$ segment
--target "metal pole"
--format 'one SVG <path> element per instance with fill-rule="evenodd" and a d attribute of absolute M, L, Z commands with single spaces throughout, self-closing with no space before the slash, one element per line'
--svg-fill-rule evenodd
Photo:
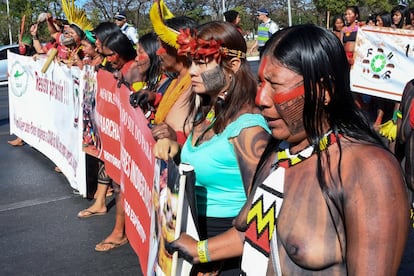
<path fill-rule="evenodd" d="M 222 0 L 222 4 L 223 14 L 223 21 L 225 21 L 224 13 L 226 10 L 225 4 L 225 0 Z"/>
<path fill-rule="evenodd" d="M 9 6 L 9 0 L 6 0 L 7 14 L 8 20 L 8 24 L 9 38 L 9 42 L 11 46 L 12 44 L 12 37 L 11 28 L 10 21 Z"/>
<path fill-rule="evenodd" d="M 288 22 L 289 26 L 292 26 L 292 21 L 291 8 L 291 4 L 290 0 L 287 0 L 288 4 Z"/>

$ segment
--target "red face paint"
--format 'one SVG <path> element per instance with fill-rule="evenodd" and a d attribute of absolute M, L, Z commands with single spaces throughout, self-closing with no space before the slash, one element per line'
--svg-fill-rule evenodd
<path fill-rule="evenodd" d="M 149 56 L 145 53 L 141 53 L 143 54 L 139 54 L 136 58 L 135 60 L 138 61 L 145 61 L 149 60 Z"/>
<path fill-rule="evenodd" d="M 19 48 L 19 54 L 21 55 L 25 55 L 26 53 L 26 46 L 24 45 L 20 45 Z"/>
<path fill-rule="evenodd" d="M 263 84 L 264 82 L 263 72 L 266 65 L 268 61 L 268 57 L 266 56 L 265 55 L 262 59 L 260 64 L 258 73 L 260 82 L 261 83 Z M 257 90 L 255 101 L 256 105 L 260 106 L 264 95 L 263 94 L 263 85 L 259 85 L 258 89 Z"/>
<path fill-rule="evenodd" d="M 156 52 L 157 55 L 160 56 L 158 55 L 163 55 L 167 54 L 167 51 L 164 47 L 160 46 Z"/>
<path fill-rule="evenodd" d="M 304 87 L 303 82 L 301 85 L 297 86 L 296 86 L 292 89 L 285 92 L 278 93 L 274 94 L 272 98 L 275 104 L 280 104 L 284 102 L 289 101 L 300 96 L 304 95 Z"/>

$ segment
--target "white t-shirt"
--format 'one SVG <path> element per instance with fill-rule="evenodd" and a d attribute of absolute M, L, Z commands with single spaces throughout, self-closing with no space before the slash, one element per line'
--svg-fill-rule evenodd
<path fill-rule="evenodd" d="M 121 28 L 121 30 L 129 39 L 133 44 L 137 44 L 138 42 L 138 36 L 137 29 L 133 26 L 127 23 L 125 23 Z"/>

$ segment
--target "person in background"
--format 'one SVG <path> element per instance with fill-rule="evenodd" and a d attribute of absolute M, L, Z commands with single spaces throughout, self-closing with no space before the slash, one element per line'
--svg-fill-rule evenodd
<path fill-rule="evenodd" d="M 341 15 L 337 15 L 333 17 L 332 24 L 332 30 L 337 37 L 342 41 L 342 30 L 345 24 L 343 17 Z"/>
<path fill-rule="evenodd" d="M 80 45 L 81 40 L 84 36 L 84 31 L 77 24 L 71 23 L 63 27 L 63 31 L 56 28 L 55 20 L 51 14 L 49 13 L 46 21 L 50 35 L 56 42 L 58 52 L 57 54 L 57 58 L 59 61 L 69 65 L 73 65 L 75 60 L 79 61 L 79 56 L 83 57 Z"/>
<path fill-rule="evenodd" d="M 130 104 L 135 108 L 140 107 L 149 121 L 150 125 L 154 124 L 154 115 L 163 94 L 168 87 L 172 80 L 162 69 L 160 59 L 155 52 L 160 48 L 160 44 L 158 41 L 158 36 L 152 32 L 146 34 L 139 39 L 139 46 L 137 49 L 136 65 L 138 69 L 144 77 L 144 82 L 138 87 L 136 87 L 136 93 L 130 94 Z"/>
<path fill-rule="evenodd" d="M 243 36 L 244 34 L 244 32 L 240 26 L 240 24 L 239 26 L 241 20 L 239 12 L 235 10 L 229 10 L 225 12 L 224 13 L 225 21 L 231 23 Z"/>
<path fill-rule="evenodd" d="M 394 101 L 382 98 L 376 97 L 371 97 L 370 110 L 374 110 L 373 115 L 377 117 L 374 118 L 374 125 L 373 125 L 376 130 L 379 130 L 381 125 L 392 118 L 394 106 Z M 376 26 L 381 27 L 391 27 L 392 21 L 390 12 L 380 12 L 376 17 Z"/>
<path fill-rule="evenodd" d="M 121 30 L 129 39 L 134 46 L 138 44 L 138 33 L 136 28 L 132 25 L 128 23 L 127 24 L 127 19 L 126 12 L 124 11 L 118 11 L 114 16 L 115 23 Z"/>
<path fill-rule="evenodd" d="M 93 29 L 92 33 L 95 35 L 96 39 L 95 45 L 98 53 L 102 54 L 103 51 L 102 46 L 103 41 L 110 35 L 113 33 L 120 32 L 119 28 L 115 23 L 107 21 L 105 21 L 100 23 Z M 109 71 L 109 72 L 113 72 L 113 68 L 109 62 L 107 62 L 107 58 L 103 55 L 103 59 L 100 65 L 96 67 L 97 71 L 99 69 L 103 69 Z"/>
<path fill-rule="evenodd" d="M 83 53 L 83 58 L 82 58 L 78 56 L 77 57 L 80 61 L 81 62 L 77 62 L 79 60 L 76 60 L 78 66 L 81 70 L 82 69 L 84 65 L 97 66 L 102 62 L 103 58 L 103 57 L 97 50 L 97 48 L 95 44 L 96 42 L 96 37 L 94 33 L 90 31 L 85 31 L 85 35 L 83 39 L 81 41 L 81 45 Z"/>
<path fill-rule="evenodd" d="M 370 14 L 365 22 L 365 25 L 370 26 L 376 26 L 376 14 Z"/>
<path fill-rule="evenodd" d="M 353 56 L 355 48 L 355 44 L 357 33 L 359 26 L 358 21 L 360 16 L 359 9 L 357 6 L 348 6 L 345 11 L 345 21 L 346 25 L 343 27 L 342 32 L 342 40 L 348 60 L 349 64 L 353 65 L 354 61 Z"/>
<path fill-rule="evenodd" d="M 257 38 L 250 49 L 249 48 L 248 54 L 251 55 L 253 50 L 257 48 L 260 54 L 266 42 L 272 35 L 273 34 L 279 30 L 279 26 L 270 18 L 269 17 L 269 13 L 267 9 L 265 8 L 259 8 L 261 9 L 257 10 L 256 15 L 260 22 L 257 33 Z"/>
<path fill-rule="evenodd" d="M 399 29 L 405 29 L 407 25 L 411 25 L 411 21 L 410 17 L 409 8 L 406 4 L 400 4 L 396 6 L 391 10 L 392 23 L 392 27 Z"/>
<path fill-rule="evenodd" d="M 96 167 L 98 172 L 96 190 L 93 196 L 95 200 L 91 206 L 81 211 L 77 214 L 77 217 L 82 219 L 100 215 L 105 215 L 107 212 L 106 197 L 113 194 L 112 179 L 107 175 L 104 162 L 91 155 L 87 160 L 89 166 Z M 111 72 L 115 71 L 112 65 L 103 54 L 103 42 L 106 38 L 115 33 L 121 33 L 117 25 L 109 21 L 105 21 L 97 25 L 90 34 L 95 40 L 96 52 L 102 57 L 100 63 L 94 66 L 96 70 L 101 69 Z M 95 133 L 96 144 L 99 145 L 100 141 L 99 132 Z M 96 126 L 97 124 L 93 115 L 90 116 L 92 126 Z M 94 106 L 93 101 L 89 105 Z M 93 112 L 93 108 L 89 111 Z"/>
<path fill-rule="evenodd" d="M 401 167 L 392 153 L 382 144 L 382 140 L 371 127 L 369 121 L 355 104 L 350 90 L 349 67 L 343 46 L 333 33 L 325 28 L 308 24 L 289 27 L 276 33 L 267 44 L 261 60 L 259 75 L 261 82 L 256 97 L 256 101 L 271 130 L 273 138 L 267 146 L 255 173 L 254 186 L 246 203 L 234 223 L 234 227 L 223 234 L 209 239 L 200 246 L 189 236 L 183 233 L 179 239 L 169 244 L 170 251 L 178 250 L 186 259 L 195 263 L 204 262 L 206 254 L 212 261 L 243 254 L 242 263 L 243 275 L 396 275 L 407 238 L 409 218 L 409 206 Z"/>
<path fill-rule="evenodd" d="M 392 23 L 392 21 L 391 14 L 388 12 L 380 12 L 376 17 L 376 26 L 381 27 L 391 27 Z"/>
<path fill-rule="evenodd" d="M 407 23 L 406 29 L 414 29 L 414 8 L 409 8 L 409 15 L 410 19 L 409 23 Z"/>

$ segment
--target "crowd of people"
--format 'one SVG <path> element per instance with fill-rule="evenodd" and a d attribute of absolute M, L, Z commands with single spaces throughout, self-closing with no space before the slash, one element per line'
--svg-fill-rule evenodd
<path fill-rule="evenodd" d="M 257 9 L 259 22 L 256 42 L 248 49 L 237 11 L 224 12 L 225 21 L 213 21 L 202 24 L 187 16 L 165 16 L 166 6 L 162 0 L 155 1 L 149 12 L 154 31 L 138 37 L 136 28 L 127 23 L 127 14 L 123 10 L 114 15 L 114 22 L 103 22 L 93 28 L 88 22 L 68 22 L 62 25 L 50 14 L 45 14 L 30 29 L 33 43 L 26 43 L 38 54 L 50 54 L 52 49 L 56 49 L 55 61 L 82 68 L 87 65 L 112 72 L 114 78 L 131 91 L 130 104 L 145 111 L 156 144 L 153 151 L 157 158 L 192 164 L 196 175 L 195 192 L 199 241 L 184 233 L 166 245 L 171 254 L 175 251 L 193 264 L 192 272 L 210 275 L 396 275 L 407 251 L 407 238 L 413 227 L 410 223 L 413 183 L 412 130 L 414 126 L 414 113 L 411 101 L 414 90 L 412 81 L 407 85 L 400 105 L 378 100 L 375 122 L 367 114 L 365 104 L 373 99 L 357 95 L 350 90 L 350 72 L 360 20 L 358 6 L 347 7 L 344 17 L 335 16 L 332 30 L 311 24 L 303 24 L 280 29 L 265 8 Z M 120 186 L 106 174 L 104 162 L 96 160 L 99 167 L 95 199 L 91 206 L 79 212 L 77 216 L 82 219 L 107 214 L 106 197 L 114 191 L 116 200 L 116 213 L 113 231 L 95 247 L 95 251 L 109 251 L 128 243 L 125 231 L 125 212 L 122 205 Z M 381 13 L 371 17 L 372 23 L 382 27 L 411 28 L 412 17 L 407 6 L 399 5 L 389 13 Z M 388 115 L 387 104 L 398 113 L 399 134 L 394 152 L 378 133 L 378 127 Z M 257 48 L 260 54 L 259 80 L 253 75 L 246 56 Z M 51 36 L 51 42 L 40 43 L 37 36 L 37 27 L 45 21 Z M 23 145 L 18 137 L 11 145 Z"/>

